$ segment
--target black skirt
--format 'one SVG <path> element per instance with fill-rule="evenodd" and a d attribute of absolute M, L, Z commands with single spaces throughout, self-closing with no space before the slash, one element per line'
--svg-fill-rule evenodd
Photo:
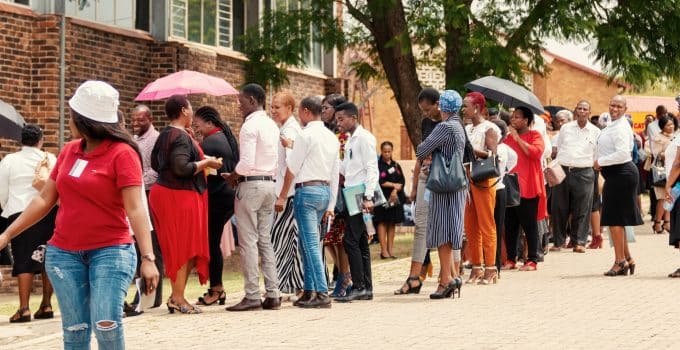
<path fill-rule="evenodd" d="M 389 208 L 385 208 L 384 206 L 378 206 L 374 208 L 374 214 L 373 221 L 376 223 L 402 223 L 404 220 L 404 215 L 403 206 L 400 202 L 393 206 Z"/>
<path fill-rule="evenodd" d="M 669 245 L 680 249 L 679 243 L 680 245 L 680 201 L 676 201 L 673 208 L 670 213 L 670 224 Z"/>
<path fill-rule="evenodd" d="M 631 161 L 626 163 L 602 167 L 601 171 L 605 181 L 603 189 L 602 198 L 601 226 L 635 226 L 642 225 L 643 223 L 637 203 L 639 176 L 637 168 Z"/>
<path fill-rule="evenodd" d="M 55 226 L 57 207 L 55 207 L 40 221 L 26 230 L 21 234 L 11 240 L 11 249 L 14 262 L 12 272 L 12 276 L 16 276 L 23 273 L 41 273 L 43 267 L 43 263 L 37 261 L 32 258 L 34 253 L 40 245 L 45 245 L 48 240 L 52 237 Z M 17 213 L 8 218 L 9 224 L 15 221 L 21 213 Z"/>

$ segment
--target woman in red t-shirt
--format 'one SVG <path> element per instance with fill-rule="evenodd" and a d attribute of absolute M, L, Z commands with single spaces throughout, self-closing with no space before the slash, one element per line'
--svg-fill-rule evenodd
<path fill-rule="evenodd" d="M 537 221 L 546 218 L 545 201 L 546 196 L 541 161 L 545 145 L 541 135 L 538 131 L 532 130 L 528 127 L 533 123 L 534 115 L 527 107 L 517 107 L 511 117 L 511 125 L 508 129 L 509 135 L 504 142 L 518 154 L 517 164 L 512 172 L 518 174 L 520 193 L 520 206 L 507 208 L 505 222 L 506 226 L 505 239 L 508 259 L 502 269 L 514 269 L 516 264 L 517 246 L 520 224 L 526 235 L 529 257 L 520 270 L 525 271 L 535 271 L 537 266 L 537 258 L 536 254 L 539 243 Z"/>
<path fill-rule="evenodd" d="M 45 268 L 52 283 L 61 307 L 64 346 L 70 348 L 89 348 L 91 331 L 94 330 L 100 348 L 124 348 L 122 317 L 124 299 L 135 272 L 136 258 L 127 217 L 134 232 L 143 258 L 140 272 L 146 283 L 146 293 L 152 292 L 157 284 L 159 273 L 155 266 L 147 214 L 141 199 L 142 183 L 141 157 L 134 141 L 118 124 L 118 91 L 102 81 L 87 81 L 80 86 L 70 100 L 71 114 L 69 125 L 72 135 L 77 139 L 65 145 L 49 178 L 41 191 L 18 218 L 0 236 L 0 248 L 5 247 L 9 240 L 37 222 L 59 202 L 54 235 L 48 243 L 45 259 Z"/>

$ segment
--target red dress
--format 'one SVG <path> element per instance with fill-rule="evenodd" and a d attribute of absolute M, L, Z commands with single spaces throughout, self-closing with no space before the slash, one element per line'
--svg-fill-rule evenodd
<path fill-rule="evenodd" d="M 154 225 L 163 257 L 166 274 L 172 281 L 176 280 L 178 270 L 191 259 L 195 258 L 195 266 L 201 284 L 205 284 L 209 277 L 208 213 L 208 192 L 204 188 L 202 192 L 194 190 L 165 187 L 161 181 L 151 188 L 149 201 Z M 191 139 L 195 159 L 189 159 L 190 163 L 204 158 L 201 148 Z M 193 177 L 205 183 L 205 174 L 201 172 Z M 159 171 L 159 178 L 171 172 Z M 152 157 L 157 153 L 155 148 Z"/>

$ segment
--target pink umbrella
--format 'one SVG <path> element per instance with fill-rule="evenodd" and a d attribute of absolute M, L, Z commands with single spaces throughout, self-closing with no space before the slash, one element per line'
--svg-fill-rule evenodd
<path fill-rule="evenodd" d="M 233 95 L 240 94 L 237 90 L 223 79 L 215 77 L 199 72 L 187 70 L 183 70 L 158 79 L 146 86 L 135 99 L 136 101 L 153 100 L 160 100 L 176 94 L 184 95 L 205 93 L 213 96 Z"/>

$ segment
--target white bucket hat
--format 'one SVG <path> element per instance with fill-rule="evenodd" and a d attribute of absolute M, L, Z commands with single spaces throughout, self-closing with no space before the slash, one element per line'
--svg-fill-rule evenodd
<path fill-rule="evenodd" d="M 69 106 L 77 113 L 91 120 L 103 123 L 118 123 L 119 92 L 110 85 L 102 81 L 91 81 L 85 82 L 78 87 L 74 95 L 69 101 Z"/>

